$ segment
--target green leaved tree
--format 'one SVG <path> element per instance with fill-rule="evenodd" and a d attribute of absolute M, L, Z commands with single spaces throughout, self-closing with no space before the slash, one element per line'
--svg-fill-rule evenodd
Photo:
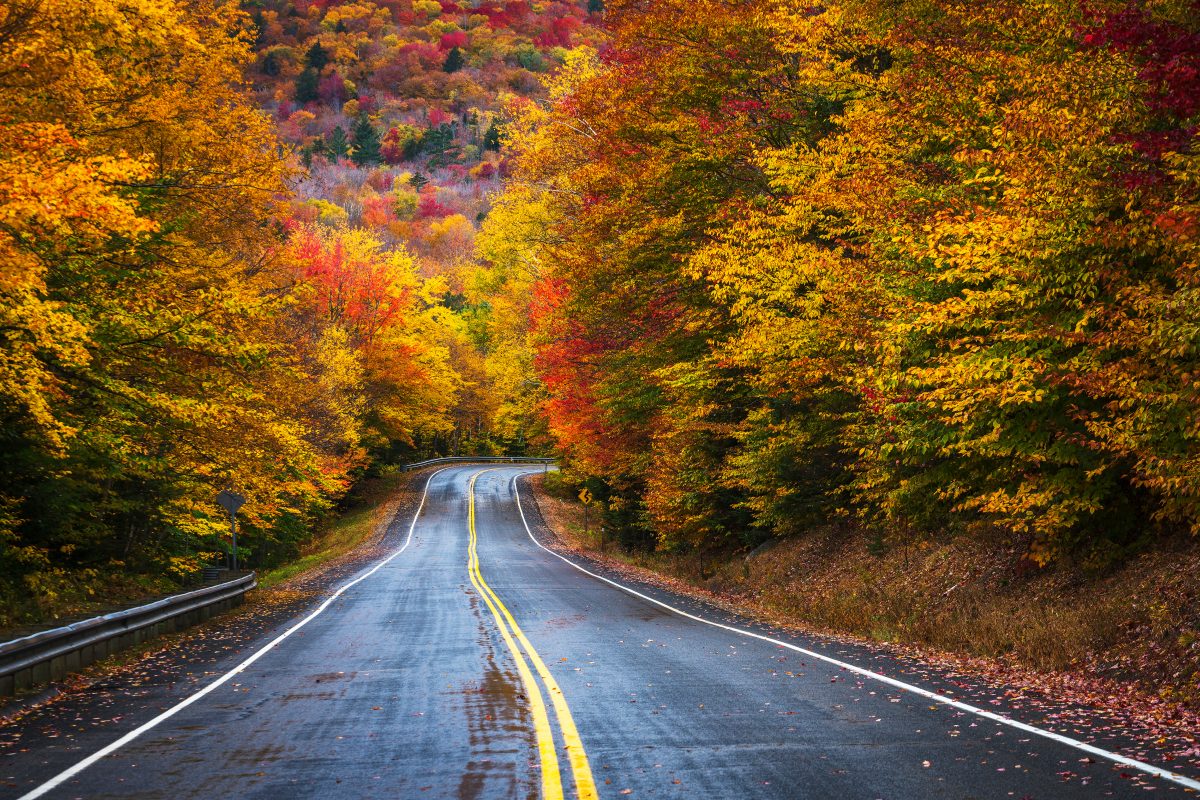
<path fill-rule="evenodd" d="M 373 165 L 382 162 L 381 141 L 378 131 L 364 113 L 357 118 L 351 132 L 351 136 L 353 148 L 351 157 L 354 163 L 359 166 Z"/>

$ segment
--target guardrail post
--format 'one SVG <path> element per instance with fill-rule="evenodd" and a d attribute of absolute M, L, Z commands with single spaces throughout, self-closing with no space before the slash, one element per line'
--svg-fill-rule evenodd
<path fill-rule="evenodd" d="M 31 684 L 49 683 L 50 679 L 50 666 L 48 662 L 42 662 L 33 666 L 30 670 L 28 679 Z"/>

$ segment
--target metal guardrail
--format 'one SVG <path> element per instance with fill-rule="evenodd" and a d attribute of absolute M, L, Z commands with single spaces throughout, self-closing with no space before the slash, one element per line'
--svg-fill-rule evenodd
<path fill-rule="evenodd" d="M 443 464 L 466 463 L 508 463 L 553 464 L 558 460 L 553 457 L 476 457 L 464 456 L 462 457 L 445 457 L 431 459 L 402 466 L 404 471 L 408 471 L 422 467 Z"/>
<path fill-rule="evenodd" d="M 119 611 L 0 643 L 0 696 L 12 696 L 15 692 L 51 682 L 109 655 L 159 635 L 181 629 L 207 619 L 214 614 L 240 604 L 246 592 L 257 585 L 254 572 L 232 580 L 162 599 L 146 605 Z"/>

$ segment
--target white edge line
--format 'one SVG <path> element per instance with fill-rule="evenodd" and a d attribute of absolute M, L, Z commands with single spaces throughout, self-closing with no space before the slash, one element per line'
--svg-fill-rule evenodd
<path fill-rule="evenodd" d="M 1132 768 L 1194 790 L 1200 790 L 1200 782 L 1176 772 L 1118 754 L 1070 737 L 1030 725 L 937 693 L 784 641 L 703 618 L 679 609 L 603 576 L 590 571 L 544 545 L 532 533 L 524 514 L 516 478 L 529 473 L 522 473 L 512 478 L 512 486 L 522 521 L 528 535 L 535 544 L 579 571 L 629 594 L 691 620 L 745 636 L 774 644 L 825 662 L 854 673 L 915 694 L 919 696 L 1031 734 L 1043 737 L 1105 759 L 1118 765 Z"/>
<path fill-rule="evenodd" d="M 235 667 L 197 692 L 64 771 L 23 795 L 17 800 L 34 800 L 46 794 L 103 758 L 111 754 L 212 692 L 246 669 L 325 610 L 347 590 L 369 577 L 404 552 L 411 542 L 415 526 L 423 508 L 432 478 L 441 472 L 454 467 L 447 467 L 430 474 L 425 484 L 420 502 L 403 545 L 364 574 L 340 587 L 310 614 L 278 636 Z"/>

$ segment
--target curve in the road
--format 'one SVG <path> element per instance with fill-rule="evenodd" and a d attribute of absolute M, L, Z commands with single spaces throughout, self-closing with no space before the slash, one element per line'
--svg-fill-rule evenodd
<path fill-rule="evenodd" d="M 479 568 L 475 522 L 475 484 L 479 476 L 495 469 L 486 469 L 472 475 L 468 485 L 468 500 L 469 548 L 472 561 L 472 577 L 496 617 L 497 624 L 519 664 L 523 661 L 505 630 L 505 622 L 521 644 L 549 693 L 557 718 L 574 779 L 578 800 L 595 800 L 598 796 L 594 777 L 579 733 L 565 696 L 542 658 L 522 630 L 509 610 L 482 577 Z M 548 793 L 544 797 L 562 797 L 561 782 L 557 788 L 557 795 Z M 545 787 L 545 772 L 548 767 L 543 750 L 543 784 Z M 553 771 L 558 774 L 557 758 L 553 758 Z M 541 731 L 538 730 L 539 747 L 541 751 Z M 496 612 L 496 606 L 500 609 L 503 619 Z M 537 700 L 541 702 L 540 691 Z M 536 683 L 533 688 L 537 692 Z"/>

